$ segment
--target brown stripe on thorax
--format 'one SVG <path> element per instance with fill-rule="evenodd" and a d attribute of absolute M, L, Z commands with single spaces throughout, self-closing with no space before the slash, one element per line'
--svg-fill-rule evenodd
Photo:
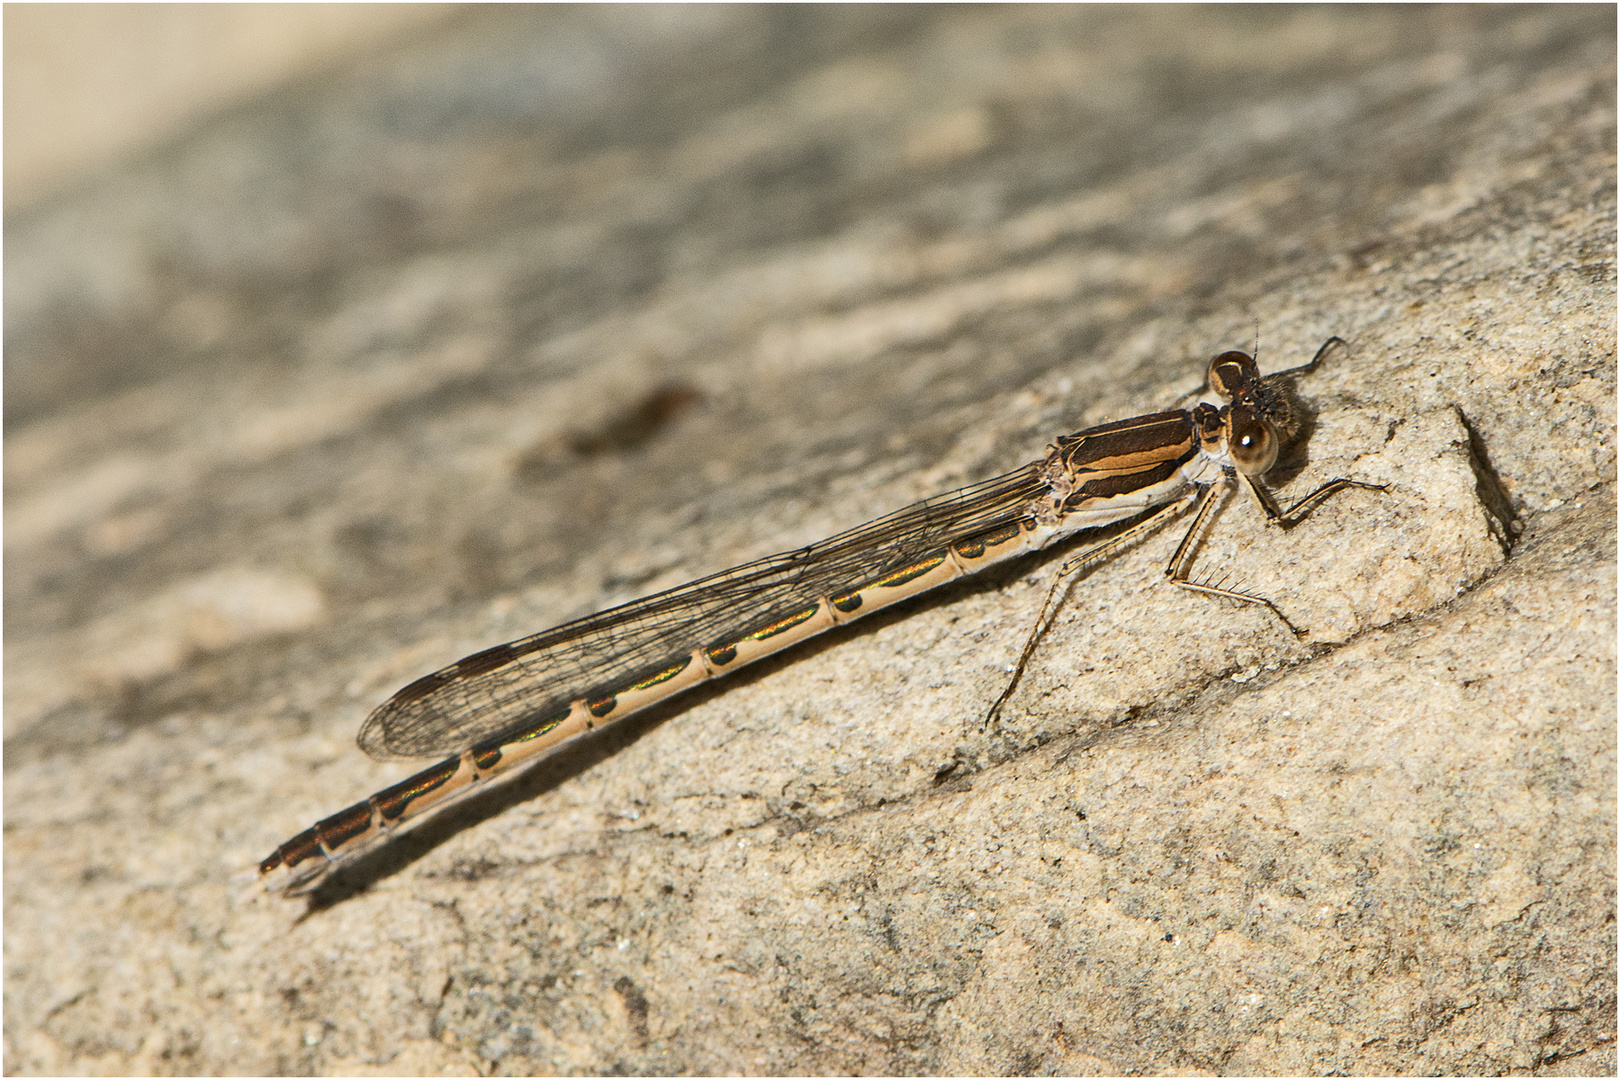
<path fill-rule="evenodd" d="M 1183 410 L 1174 410 L 1102 425 L 1079 434 L 1058 437 L 1056 446 L 1066 468 L 1080 479 L 1093 472 L 1126 472 L 1152 467 L 1167 460 L 1174 460 L 1177 466 L 1191 458 L 1198 446 L 1191 414 Z"/>
<path fill-rule="evenodd" d="M 1067 499 L 1073 504 L 1085 499 L 1104 499 L 1148 490 L 1168 480 L 1178 472 L 1188 458 L 1178 458 L 1149 462 L 1145 466 L 1130 470 L 1119 470 L 1087 476 Z"/>

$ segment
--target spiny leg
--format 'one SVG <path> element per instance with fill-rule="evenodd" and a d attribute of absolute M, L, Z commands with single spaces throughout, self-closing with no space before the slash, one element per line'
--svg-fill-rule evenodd
<path fill-rule="evenodd" d="M 1176 584 L 1193 591 L 1236 600 L 1265 607 L 1298 638 L 1305 637 L 1305 632 L 1294 626 L 1270 599 L 1254 594 L 1227 588 L 1223 586 L 1189 580 L 1195 538 L 1203 527 L 1216 502 L 1214 495 L 1218 488 L 1210 487 L 1190 528 L 1166 567 L 1166 575 Z M 1358 488 L 1382 492 L 1387 486 L 1340 478 L 1325 483 L 1286 510 L 1282 509 L 1272 493 L 1257 479 L 1241 474 L 1236 475 L 1254 496 L 1265 514 L 1268 523 L 1285 529 L 1293 526 L 1318 504 L 1334 493 L 1349 488 Z"/>
<path fill-rule="evenodd" d="M 1040 614 L 1031 631 L 1006 686 L 984 718 L 981 727 L 988 728 L 995 722 L 1001 710 L 1017 688 L 1040 639 L 1044 634 L 1074 579 L 1075 572 L 1104 558 L 1159 526 L 1170 517 L 1182 511 L 1191 500 L 1197 497 L 1196 493 L 1168 504 L 1148 517 L 1099 545 L 1073 556 L 1061 565 L 1046 595 Z"/>
<path fill-rule="evenodd" d="M 1166 575 L 1175 585 L 1208 595 L 1219 596 L 1265 607 L 1271 611 L 1296 637 L 1304 636 L 1282 613 L 1273 602 L 1262 596 L 1211 584 L 1191 581 L 1189 577 L 1196 541 L 1219 501 L 1219 497 L 1227 488 L 1225 484 L 1214 484 L 1203 491 L 1198 510 L 1189 528 L 1165 568 Z M 1265 491 L 1257 485 L 1252 485 L 1250 490 Z"/>

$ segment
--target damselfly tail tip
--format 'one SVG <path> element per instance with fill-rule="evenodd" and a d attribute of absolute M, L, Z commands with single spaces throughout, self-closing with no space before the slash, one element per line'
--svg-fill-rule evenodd
<path fill-rule="evenodd" d="M 323 860 L 320 864 L 311 863 L 296 871 L 288 866 L 278 852 L 260 862 L 254 870 L 246 871 L 237 876 L 243 880 L 252 878 L 254 882 L 241 894 L 241 900 L 254 899 L 260 896 L 277 896 L 283 899 L 290 899 L 306 894 L 318 886 L 330 870 L 330 864 Z"/>
<path fill-rule="evenodd" d="M 233 900 L 236 905 L 243 906 L 256 902 L 273 891 L 269 879 L 256 868 L 234 873 L 229 880 L 233 890 Z"/>

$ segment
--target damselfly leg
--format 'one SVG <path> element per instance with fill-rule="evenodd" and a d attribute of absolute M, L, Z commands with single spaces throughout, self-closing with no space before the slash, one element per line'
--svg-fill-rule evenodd
<path fill-rule="evenodd" d="M 1116 552 L 1196 502 L 1194 517 L 1164 569 L 1170 582 L 1189 590 L 1266 608 L 1298 639 L 1306 636 L 1269 597 L 1190 578 L 1196 546 L 1226 490 L 1239 483 L 1252 494 L 1270 526 L 1289 529 L 1328 497 L 1350 487 L 1382 492 L 1387 486 L 1342 478 L 1329 480 L 1284 511 L 1261 479 L 1276 463 L 1283 445 L 1294 436 L 1297 426 L 1291 403 L 1277 383 L 1281 379 L 1314 371 L 1329 352 L 1348 345 L 1337 336 L 1327 339 L 1308 363 L 1262 378 L 1252 357 L 1236 352 L 1223 353 L 1209 364 L 1208 387 L 1228 402 L 1219 408 L 1204 403 L 1187 415 L 1198 434 L 1199 448 L 1209 470 L 1188 469 L 1186 479 L 1191 490 L 1133 527 L 1062 563 L 1003 691 L 985 716 L 984 727 L 994 723 L 1018 686 L 1035 651 L 1079 569 Z M 1123 454 L 1127 448 L 1100 439 L 1089 458 L 1067 462 L 1071 469 L 1083 468 Z"/>

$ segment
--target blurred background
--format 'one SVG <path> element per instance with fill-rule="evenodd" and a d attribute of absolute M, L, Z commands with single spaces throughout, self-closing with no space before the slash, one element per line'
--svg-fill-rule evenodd
<path fill-rule="evenodd" d="M 8 212 L 50 195 L 79 178 L 138 154 L 214 114 L 283 82 L 346 63 L 456 15 L 454 6 L 431 4 L 86 4 L 20 4 L 4 10 L 4 206 Z"/>

